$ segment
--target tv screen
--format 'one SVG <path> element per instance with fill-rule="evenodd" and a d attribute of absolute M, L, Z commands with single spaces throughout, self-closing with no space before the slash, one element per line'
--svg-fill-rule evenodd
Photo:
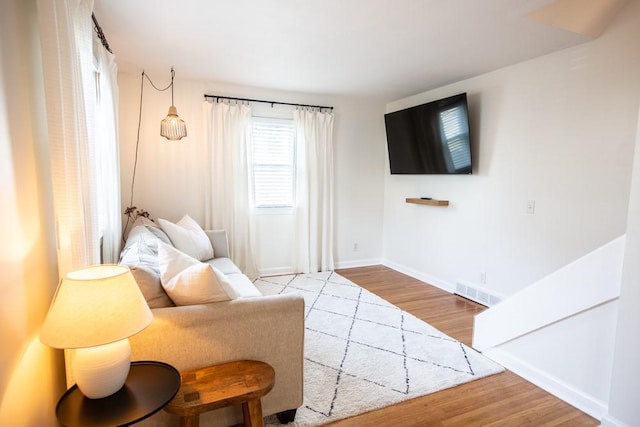
<path fill-rule="evenodd" d="M 391 174 L 471 174 L 472 170 L 471 144 L 469 134 L 468 115 L 466 93 L 464 93 L 391 113 L 385 114 L 385 121 L 390 167 Z"/>

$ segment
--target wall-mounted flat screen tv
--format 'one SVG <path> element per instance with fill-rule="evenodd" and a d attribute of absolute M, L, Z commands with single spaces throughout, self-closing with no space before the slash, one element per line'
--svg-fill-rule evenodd
<path fill-rule="evenodd" d="M 456 95 L 391 113 L 385 114 L 385 121 L 390 167 L 391 174 L 472 174 L 472 162 L 471 143 L 469 133 L 467 101 L 466 93 Z"/>

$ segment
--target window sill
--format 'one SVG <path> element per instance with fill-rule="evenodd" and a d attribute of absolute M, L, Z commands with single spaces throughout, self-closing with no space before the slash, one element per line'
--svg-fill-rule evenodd
<path fill-rule="evenodd" d="M 295 207 L 260 207 L 254 209 L 256 215 L 293 215 L 295 211 Z"/>

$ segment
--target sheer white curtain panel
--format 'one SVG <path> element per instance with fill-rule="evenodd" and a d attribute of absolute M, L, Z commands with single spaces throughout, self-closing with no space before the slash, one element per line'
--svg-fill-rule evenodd
<path fill-rule="evenodd" d="M 95 106 L 95 97 L 92 43 L 92 18 L 93 0 L 37 0 L 38 22 L 42 54 L 52 180 L 53 200 L 56 230 L 59 276 L 64 276 L 68 271 L 100 262 L 99 237 L 96 203 L 92 189 L 92 148 L 93 110 Z"/>
<path fill-rule="evenodd" d="M 249 176 L 251 120 L 251 109 L 249 105 L 204 101 L 204 120 L 207 154 L 204 158 L 205 168 L 208 173 L 205 190 L 205 229 L 225 229 L 228 234 L 231 259 L 250 278 L 258 277 L 255 237 L 255 218 L 253 214 Z"/>
<path fill-rule="evenodd" d="M 334 117 L 333 113 L 298 108 L 294 113 L 297 145 L 296 150 L 296 223 L 293 266 L 295 272 L 306 273 L 321 271 L 329 271 L 334 269 L 334 256 L 333 252 L 334 238 L 333 198 L 334 193 L 333 160 L 333 127 Z"/>
<path fill-rule="evenodd" d="M 118 102 L 117 67 L 114 56 L 103 47 L 94 31 L 95 74 L 96 98 L 95 146 L 96 150 L 96 186 L 98 210 L 100 219 L 99 226 L 102 238 L 102 263 L 117 263 L 122 241 L 122 217 L 120 187 L 120 182 L 118 132 Z"/>

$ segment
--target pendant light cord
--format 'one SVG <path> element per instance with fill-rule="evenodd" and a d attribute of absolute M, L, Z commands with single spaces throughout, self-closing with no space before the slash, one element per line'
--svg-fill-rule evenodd
<path fill-rule="evenodd" d="M 152 87 L 158 91 L 165 91 L 171 88 L 172 90 L 172 106 L 173 104 L 173 85 L 174 77 L 175 73 L 173 67 L 171 67 L 171 81 L 167 87 L 163 88 L 158 88 L 143 70 L 142 74 L 140 92 L 140 102 L 138 122 L 136 143 L 133 172 L 132 178 L 130 200 L 130 206 L 133 206 L 134 188 L 137 167 L 139 146 L 140 139 L 141 123 L 142 110 L 143 106 L 143 101 L 144 79 L 146 78 L 152 86 Z"/>
<path fill-rule="evenodd" d="M 122 236 L 124 242 L 124 234 L 132 218 L 131 214 L 136 207 L 133 206 L 134 194 L 134 188 L 137 168 L 139 147 L 140 140 L 141 124 L 143 104 L 144 80 L 147 79 L 154 89 L 161 92 L 165 91 L 171 88 L 172 96 L 172 106 L 173 104 L 173 82 L 175 73 L 173 67 L 171 67 L 171 82 L 164 88 L 160 88 L 156 86 L 147 74 L 143 71 L 141 76 L 140 97 L 138 121 L 133 170 L 130 191 L 130 202 L 125 211 L 125 215 L 127 215 L 127 220 L 123 228 Z"/>
<path fill-rule="evenodd" d="M 171 90 L 172 101 L 171 105 L 174 106 L 174 89 L 173 85 L 174 77 L 175 73 L 173 67 L 171 69 L 171 84 L 170 82 Z"/>
<path fill-rule="evenodd" d="M 134 190 L 134 186 L 136 175 L 138 156 L 140 138 L 141 124 L 141 120 L 143 103 L 144 78 L 146 75 L 143 70 L 141 79 L 140 94 L 139 113 L 137 131 L 133 171 L 130 193 L 130 202 L 129 206 L 133 207 Z"/>
<path fill-rule="evenodd" d="M 152 86 L 152 87 L 158 91 L 165 91 L 169 89 L 170 88 L 172 88 L 172 93 L 173 91 L 173 85 L 174 77 L 175 73 L 173 67 L 171 67 L 171 82 L 164 88 L 158 88 L 144 71 L 142 73 L 143 77 L 147 79 Z"/>

